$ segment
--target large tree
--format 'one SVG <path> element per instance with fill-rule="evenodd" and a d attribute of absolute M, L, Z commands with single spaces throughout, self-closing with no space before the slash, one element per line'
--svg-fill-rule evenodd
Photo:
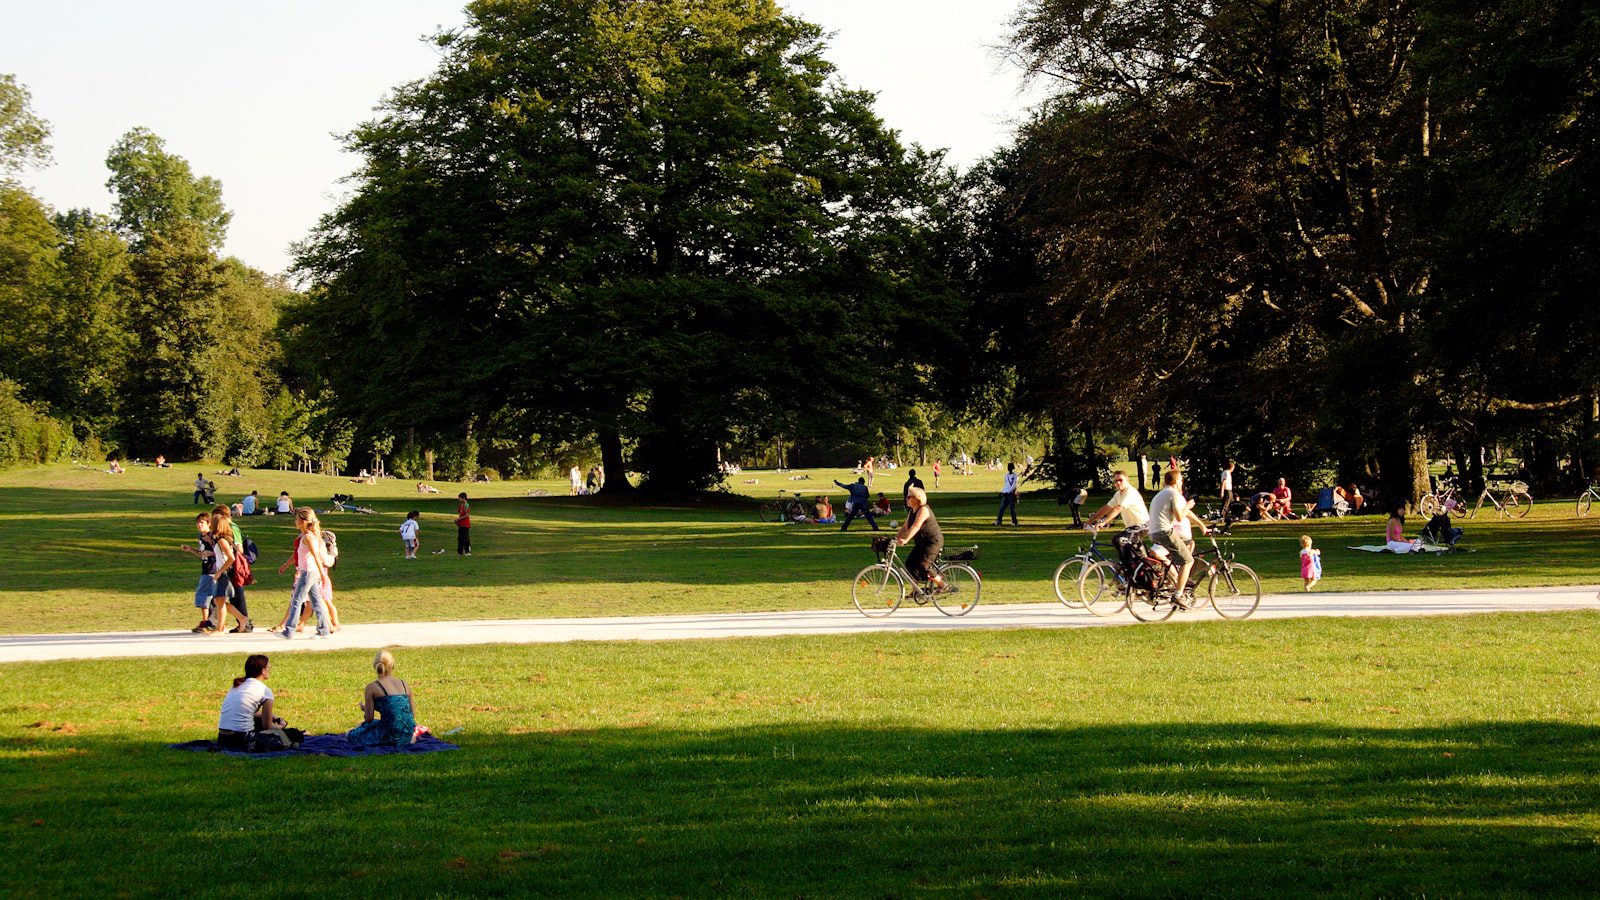
<path fill-rule="evenodd" d="M 299 255 L 299 269 L 313 279 L 312 302 L 297 316 L 298 353 L 314 354 L 345 409 L 375 430 L 456 433 L 493 418 L 550 436 L 598 435 L 609 471 L 622 472 L 624 440 L 637 446 L 630 464 L 664 490 L 705 484 L 714 470 L 715 448 L 737 425 L 774 430 L 860 427 L 922 383 L 926 372 L 914 364 L 953 322 L 932 306 L 940 297 L 919 217 L 934 198 L 938 159 L 905 149 L 872 112 L 870 96 L 837 85 L 818 30 L 765 0 L 577 0 L 485 0 L 469 5 L 467 26 L 439 37 L 444 60 L 432 78 L 398 88 L 379 118 L 357 129 L 349 143 L 365 159 L 352 198 L 321 225 Z"/>

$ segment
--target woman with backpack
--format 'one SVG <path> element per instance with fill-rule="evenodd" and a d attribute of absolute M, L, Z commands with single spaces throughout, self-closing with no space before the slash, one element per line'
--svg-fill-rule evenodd
<path fill-rule="evenodd" d="M 225 506 L 218 506 L 213 510 L 210 529 L 213 541 L 213 568 L 214 590 L 209 633 L 216 633 L 225 626 L 227 610 L 232 610 L 237 626 L 229 633 L 251 633 L 254 629 L 248 615 L 242 582 L 247 575 L 248 562 L 244 557 L 243 543 L 238 530 L 233 524 L 231 514 Z M 243 577 L 235 578 L 237 572 Z"/>
<path fill-rule="evenodd" d="M 281 637 L 291 640 L 300 621 L 303 607 L 308 601 L 317 619 L 317 637 L 326 638 L 330 634 L 331 624 L 325 605 L 332 594 L 332 586 L 328 571 L 330 564 L 318 518 L 312 507 L 298 507 L 295 512 L 295 523 L 299 533 L 294 543 L 291 555 L 279 568 L 280 575 L 293 563 L 296 570 L 293 592 Z"/>

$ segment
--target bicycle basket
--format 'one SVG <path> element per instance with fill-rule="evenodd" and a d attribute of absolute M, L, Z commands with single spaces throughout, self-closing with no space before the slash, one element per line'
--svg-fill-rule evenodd
<path fill-rule="evenodd" d="M 891 539 L 887 537 L 878 537 L 873 540 L 871 546 L 873 550 L 881 560 L 887 553 L 890 547 Z"/>
<path fill-rule="evenodd" d="M 945 561 L 958 562 L 976 561 L 979 555 L 979 548 L 976 546 L 972 546 L 952 553 L 943 554 Z"/>
<path fill-rule="evenodd" d="M 1510 488 L 1511 492 L 1526 493 L 1529 491 L 1529 487 L 1527 483 L 1521 480 L 1511 481 Z"/>

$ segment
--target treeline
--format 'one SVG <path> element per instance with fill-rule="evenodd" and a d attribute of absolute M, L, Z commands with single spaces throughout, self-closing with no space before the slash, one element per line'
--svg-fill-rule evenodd
<path fill-rule="evenodd" d="M 1207 471 L 1235 456 L 1265 484 L 1280 474 L 1308 487 L 1356 477 L 1406 498 L 1426 489 L 1427 461 L 1443 457 L 1478 479 L 1485 459 L 1512 456 L 1546 489 L 1582 481 L 1600 462 L 1596 441 L 1600 322 L 1595 293 L 1600 237 L 1600 4 L 1589 2 L 1422 0 L 1186 3 L 1163 0 L 1027 0 L 1016 15 L 1012 52 L 1023 67 L 1056 90 L 1012 146 L 967 177 L 971 297 L 991 310 L 997 362 L 1016 375 L 1013 409 L 1054 419 L 1059 441 L 1080 461 L 1097 453 L 1104 435 L 1118 433 L 1132 450 L 1173 445 Z"/>

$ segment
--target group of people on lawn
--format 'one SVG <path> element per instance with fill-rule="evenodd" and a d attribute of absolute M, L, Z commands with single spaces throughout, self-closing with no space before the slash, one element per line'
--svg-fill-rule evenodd
<path fill-rule="evenodd" d="M 219 749 L 265 752 L 289 749 L 300 744 L 304 732 L 290 727 L 277 710 L 275 697 L 267 682 L 271 677 L 272 667 L 268 655 L 256 654 L 246 658 L 243 677 L 235 678 L 221 705 L 215 742 Z M 345 735 L 352 747 L 406 746 L 427 730 L 417 726 L 415 697 L 408 683 L 395 675 L 396 661 L 390 650 L 382 650 L 374 657 L 372 667 L 377 677 L 363 688 L 361 705 L 364 721 Z"/>
<path fill-rule="evenodd" d="M 229 505 L 217 505 L 209 512 L 195 516 L 196 545 L 180 545 L 180 550 L 198 557 L 201 571 L 194 594 L 194 602 L 202 617 L 192 631 L 197 634 L 221 633 L 231 612 L 236 624 L 230 633 L 249 633 L 256 630 L 248 609 L 246 588 L 255 583 L 252 567 L 258 553 L 255 543 L 245 538 Z M 318 637 L 325 637 L 340 627 L 333 599 L 330 571 L 337 561 L 336 545 L 330 546 L 315 511 L 308 506 L 293 509 L 297 533 L 287 559 L 277 568 L 280 575 L 293 565 L 295 578 L 288 610 L 274 631 L 289 639 L 302 628 L 302 617 L 308 610 L 315 613 Z"/>

